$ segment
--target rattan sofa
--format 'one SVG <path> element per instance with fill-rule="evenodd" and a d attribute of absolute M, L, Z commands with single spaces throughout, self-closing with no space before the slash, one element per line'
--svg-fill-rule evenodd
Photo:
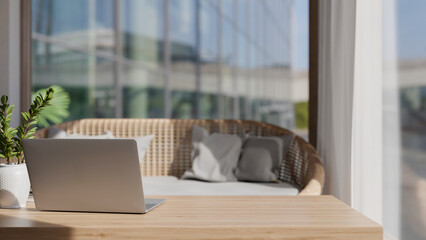
<path fill-rule="evenodd" d="M 212 120 L 180 119 L 83 119 L 64 123 L 54 126 L 60 129 L 64 130 L 69 134 L 75 134 L 96 135 L 103 134 L 108 130 L 112 132 L 116 138 L 135 137 L 145 135 L 154 134 L 155 136 L 146 154 L 142 164 L 141 169 L 143 176 L 173 176 L 180 177 L 185 171 L 191 167 L 191 130 L 193 125 L 198 125 L 207 129 L 211 132 L 243 135 L 247 133 L 258 136 L 275 136 L 293 133 L 288 130 L 269 124 L 257 121 L 243 120 Z M 279 179 L 292 184 L 299 189 L 299 195 L 320 195 L 324 184 L 324 170 L 320 158 L 313 147 L 300 137 L 296 136 L 284 160 L 280 166 L 280 170 Z M 48 135 L 49 128 L 45 128 L 37 131 L 36 138 L 46 138 Z"/>

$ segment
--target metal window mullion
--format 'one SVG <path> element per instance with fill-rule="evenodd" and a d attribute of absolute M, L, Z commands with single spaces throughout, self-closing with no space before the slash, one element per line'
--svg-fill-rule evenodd
<path fill-rule="evenodd" d="M 20 55 L 20 62 L 20 106 L 15 106 L 18 107 L 14 110 L 23 111 L 29 109 L 31 103 L 32 81 L 32 69 L 33 59 L 32 54 L 37 55 L 38 46 L 34 46 L 35 51 L 33 54 L 32 44 L 32 0 L 27 1 L 21 1 L 20 4 Z M 37 16 L 36 26 L 37 28 L 37 32 L 40 32 L 41 24 L 41 16 L 40 12 Z M 39 3 L 39 10 L 40 8 L 40 1 Z"/>
<path fill-rule="evenodd" d="M 88 104 L 92 111 L 96 108 L 95 104 L 96 76 L 96 59 L 95 55 L 96 51 L 96 36 L 95 32 L 96 20 L 96 9 L 95 0 L 90 0 L 87 2 L 88 6 L 88 16 L 89 14 L 88 23 L 89 28 L 88 41 L 89 45 L 88 50 L 89 54 L 88 61 L 88 70 L 89 68 L 88 77 L 88 100 L 89 98 Z"/>
<path fill-rule="evenodd" d="M 114 68 L 113 72 L 115 92 L 115 118 L 123 118 L 123 105 L 122 72 L 122 67 L 120 61 L 114 61 L 113 64 Z M 121 17 L 120 12 L 121 14 L 120 0 L 114 0 L 114 53 L 117 59 L 121 59 L 122 54 L 121 53 Z"/>
<path fill-rule="evenodd" d="M 195 11 L 196 16 L 195 23 L 195 27 L 196 39 L 195 44 L 196 52 L 195 56 L 196 60 L 195 67 L 195 84 L 196 88 L 195 93 L 195 113 L 194 111 L 195 118 L 200 118 L 200 113 L 201 85 L 201 72 L 200 51 L 201 45 L 200 26 L 201 28 L 200 19 L 200 0 L 196 0 L 195 3 L 196 8 Z"/>
<path fill-rule="evenodd" d="M 264 1 L 260 1 L 262 2 L 260 3 L 262 7 L 260 8 L 261 16 L 261 23 L 262 21 L 261 27 L 262 25 L 261 32 L 260 41 L 259 41 L 261 46 L 260 48 L 261 60 L 259 65 L 260 69 L 261 67 L 262 81 L 266 82 L 267 81 L 266 76 L 266 70 L 264 66 L 265 56 L 264 48 L 265 32 L 265 20 L 266 18 L 263 7 Z M 268 88 L 267 90 L 269 90 Z"/>
<path fill-rule="evenodd" d="M 239 82 L 237 69 L 238 53 L 239 55 L 238 48 L 238 33 L 235 29 L 232 34 L 233 36 L 233 42 L 232 42 L 234 54 L 232 70 L 233 81 L 234 95 L 234 100 L 233 117 L 234 119 L 238 119 L 240 118 L 239 87 Z M 234 22 L 233 20 L 234 25 L 232 25 L 233 28 L 237 28 L 237 24 L 235 24 L 236 20 L 238 20 L 238 12 L 237 3 L 235 0 L 233 4 Z"/>
<path fill-rule="evenodd" d="M 48 16 L 46 24 L 46 35 L 51 36 L 52 32 L 53 10 L 52 12 L 53 4 L 53 2 L 52 1 L 48 1 L 47 4 L 47 12 Z M 52 55 L 51 46 L 50 44 L 46 44 L 46 52 L 45 65 L 47 66 L 51 64 L 51 59 Z"/>
<path fill-rule="evenodd" d="M 222 55 L 223 57 L 222 50 L 222 4 L 221 0 L 218 0 L 217 13 L 217 34 L 218 56 L 218 62 L 217 60 L 218 73 L 217 78 L 218 76 L 218 90 L 217 95 L 219 108 L 218 106 L 218 114 L 219 118 L 223 119 L 224 117 L 224 103 L 225 105 L 223 94 L 223 85 L 222 64 Z"/>
<path fill-rule="evenodd" d="M 261 114 L 259 110 L 262 106 L 261 100 L 266 100 L 265 91 L 265 85 L 261 83 L 259 71 L 258 72 L 259 62 L 260 57 L 257 46 L 259 42 L 258 39 L 260 35 L 260 18 L 258 9 L 257 2 L 253 2 L 254 9 L 254 13 L 253 11 L 255 21 L 254 30 L 255 35 L 253 41 L 254 39 L 255 48 L 256 46 L 254 53 L 255 55 L 253 61 L 254 59 L 254 68 L 255 74 L 253 74 L 254 78 L 254 86 L 256 90 L 260 93 L 257 99 L 255 107 L 256 114 L 255 115 L 255 120 L 259 120 L 261 119 L 260 114 Z"/>
<path fill-rule="evenodd" d="M 171 118 L 172 113 L 171 106 L 171 95 L 169 77 L 170 79 L 170 65 L 171 61 L 170 42 L 170 38 L 169 34 L 170 30 L 170 18 L 169 14 L 170 2 L 169 0 L 163 0 L 164 8 L 164 12 L 163 45 L 163 53 L 164 75 L 163 73 L 164 81 L 164 118 Z"/>
<path fill-rule="evenodd" d="M 246 36 L 246 53 L 248 54 L 246 57 L 246 66 L 244 75 L 246 76 L 246 86 L 248 86 L 247 96 L 247 100 L 250 99 L 250 101 L 246 101 L 245 108 L 246 106 L 246 115 L 247 119 L 253 119 L 253 115 L 251 109 L 250 103 L 252 99 L 251 90 L 251 80 L 249 70 L 250 63 L 251 57 L 250 49 L 250 45 L 248 40 L 249 36 L 249 31 L 250 27 L 249 20 L 249 4 L 245 4 L 245 13 L 246 11 L 244 22 L 245 20 L 246 26 L 246 30 L 245 28 Z"/>

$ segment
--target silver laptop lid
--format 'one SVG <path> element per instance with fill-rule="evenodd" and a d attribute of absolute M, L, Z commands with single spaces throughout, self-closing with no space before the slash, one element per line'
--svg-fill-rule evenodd
<path fill-rule="evenodd" d="M 79 211 L 112 212 L 146 213 L 136 141 L 132 139 L 25 139 L 23 143 L 24 152 L 27 164 L 35 202 L 37 209 L 44 210 Z"/>

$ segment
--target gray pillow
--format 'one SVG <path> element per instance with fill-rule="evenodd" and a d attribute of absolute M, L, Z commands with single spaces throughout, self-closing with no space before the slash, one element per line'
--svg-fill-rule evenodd
<path fill-rule="evenodd" d="M 236 135 L 222 134 L 215 133 L 211 135 L 209 135 L 208 131 L 198 126 L 194 126 L 192 130 L 192 142 L 193 148 L 191 153 L 192 159 L 192 168 L 186 171 L 182 176 L 183 179 L 197 179 L 207 181 L 221 182 L 230 181 L 237 181 L 234 172 L 238 163 L 238 159 L 241 151 L 242 141 L 240 137 Z"/>
<path fill-rule="evenodd" d="M 279 167 L 282 160 L 286 155 L 294 137 L 293 135 L 282 135 L 284 136 L 262 137 L 250 137 L 246 142 L 235 174 L 240 181 L 267 182 L 278 182 Z"/>
<path fill-rule="evenodd" d="M 283 150 L 282 159 L 280 159 L 280 162 L 284 160 L 285 160 L 285 158 L 295 137 L 295 135 L 293 134 L 289 134 L 285 135 L 281 135 L 280 137 L 283 141 Z"/>

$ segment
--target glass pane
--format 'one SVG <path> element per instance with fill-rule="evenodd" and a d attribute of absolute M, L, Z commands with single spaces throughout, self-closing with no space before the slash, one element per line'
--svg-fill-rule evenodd
<path fill-rule="evenodd" d="M 71 94 L 71 119 L 98 117 L 153 118 L 159 117 L 188 118 L 235 118 L 259 120 L 297 130 L 307 137 L 307 75 L 293 73 L 293 71 L 307 72 L 307 64 L 293 69 L 292 46 L 299 48 L 299 42 L 307 42 L 307 27 L 294 31 L 292 21 L 293 14 L 307 22 L 307 0 L 282 0 L 278 1 L 232 0 L 227 1 L 211 0 L 200 1 L 194 0 L 77 0 L 73 1 L 33 0 L 33 85 L 35 90 L 55 84 L 62 86 Z M 292 43 L 293 32 L 306 34 Z M 303 50 L 307 53 L 307 45 L 302 45 Z M 299 80 L 292 76 L 302 76 Z M 298 7 L 301 1 L 302 9 Z"/>
<path fill-rule="evenodd" d="M 217 6 L 212 3 L 212 1 L 200 1 L 200 45 L 199 53 L 201 72 L 200 82 L 201 86 L 200 113 L 200 118 L 218 118 L 218 98 L 217 94 L 219 90 L 219 64 L 218 66 L 219 54 L 218 15 Z"/>
<path fill-rule="evenodd" d="M 383 3 L 383 54 L 384 84 L 383 95 L 384 121 L 384 161 L 383 165 L 384 185 L 384 222 L 385 232 L 394 238 L 403 240 L 414 239 L 426 239 L 426 92 L 426 33 L 421 31 L 426 23 L 426 2 L 421 0 L 390 0 Z"/>
<path fill-rule="evenodd" d="M 154 67 L 158 68 L 162 65 L 163 55 L 162 48 L 163 50 L 164 16 L 164 10 L 163 1 L 149 0 L 126 0 L 122 2 L 122 14 L 121 18 L 123 31 L 123 41 L 122 46 L 123 56 L 128 59 L 144 63 L 148 67 Z"/>
<path fill-rule="evenodd" d="M 236 66 L 238 50 L 236 49 L 238 33 L 235 31 L 234 26 L 236 7 L 234 9 L 235 1 L 221 1 L 224 15 L 221 19 L 221 27 L 222 31 L 221 38 L 221 50 L 222 48 L 221 58 L 222 96 L 224 106 L 222 115 L 226 118 L 239 118 L 238 96 L 239 96 L 238 90 L 239 86 L 238 85 L 237 70 Z"/>
<path fill-rule="evenodd" d="M 108 19 L 95 14 L 97 6 L 101 5 L 99 1 L 46 1 L 34 0 L 33 5 L 33 89 L 36 90 L 50 86 L 54 84 L 61 86 L 69 93 L 71 99 L 70 114 L 68 120 L 92 117 L 114 117 L 115 99 L 115 94 L 113 90 L 113 62 L 107 57 L 96 56 L 95 51 L 103 47 L 107 48 L 114 43 L 97 37 L 97 34 L 112 32 L 107 27 L 111 25 Z M 111 10 L 111 1 L 104 1 L 104 11 Z M 105 12 L 106 15 L 111 15 L 111 12 Z"/>
<path fill-rule="evenodd" d="M 171 91 L 172 118 L 194 118 L 196 115 L 196 106 L 195 101 L 196 93 L 196 80 L 195 76 L 197 55 L 196 36 L 196 2 L 193 0 L 170 0 L 170 35 L 171 57 L 171 70 L 169 83 Z"/>
<path fill-rule="evenodd" d="M 281 30 L 278 35 L 279 39 L 282 39 L 280 46 L 279 56 L 279 71 L 274 73 L 270 72 L 271 75 L 275 75 L 275 80 L 280 75 L 286 76 L 284 81 L 277 83 L 275 92 L 276 99 L 278 99 L 283 111 L 290 118 L 294 119 L 291 125 L 293 126 L 296 133 L 308 139 L 308 125 L 309 119 L 308 108 L 309 92 L 308 69 L 308 45 L 309 39 L 308 10 L 309 8 L 307 0 L 301 1 L 294 1 L 294 6 L 295 12 L 294 21 L 292 24 L 290 18 L 279 18 L 282 24 L 278 24 Z M 287 1 L 281 1 L 280 9 L 287 9 L 293 6 Z M 294 27 L 294 31 L 286 31 L 285 25 Z M 272 57 L 274 53 L 272 47 L 268 51 L 268 55 Z M 266 31 L 271 31 L 268 27 L 272 23 L 266 23 Z M 287 43 L 293 38 L 295 39 L 293 45 Z M 267 43 L 268 46 L 274 43 Z"/>
<path fill-rule="evenodd" d="M 147 70 L 138 66 L 130 66 L 124 65 L 122 75 L 123 83 L 123 116 L 127 118 L 160 118 L 164 117 L 164 80 L 163 75 L 157 72 L 158 71 Z"/>
<path fill-rule="evenodd" d="M 122 33 L 121 53 L 124 59 L 121 62 L 121 81 L 123 85 L 123 116 L 131 118 L 159 118 L 164 117 L 164 75 L 163 71 L 164 21 L 164 6 L 163 1 L 149 0 L 126 0 L 121 3 L 122 9 L 121 23 L 123 34 Z"/>
<path fill-rule="evenodd" d="M 94 59 L 85 54 L 34 40 L 33 43 L 33 48 L 35 60 L 33 64 L 33 90 L 36 91 L 39 89 L 48 87 L 52 85 L 58 85 L 62 87 L 69 93 L 71 101 L 69 120 L 82 118 L 99 117 L 114 117 L 114 108 L 115 104 L 112 77 L 112 62 L 101 58 Z M 51 50 L 50 56 L 44 51 L 40 51 L 36 46 L 43 45 Z"/>

